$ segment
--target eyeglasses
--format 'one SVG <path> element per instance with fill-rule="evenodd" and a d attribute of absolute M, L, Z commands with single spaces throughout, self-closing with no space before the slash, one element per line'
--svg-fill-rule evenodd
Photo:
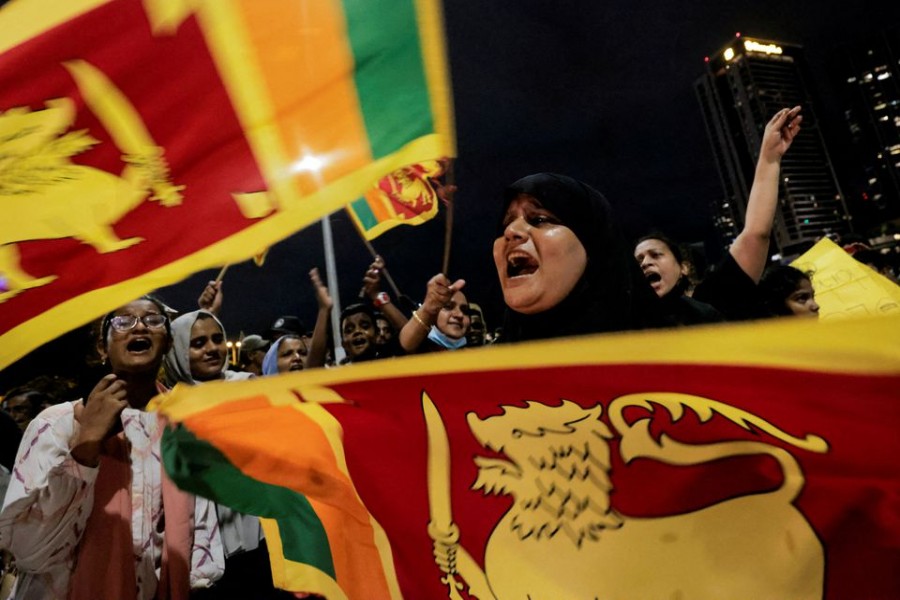
<path fill-rule="evenodd" d="M 140 317 L 133 315 L 118 315 L 111 318 L 109 322 L 111 327 L 118 332 L 125 332 L 134 328 L 139 320 L 148 328 L 153 329 L 158 329 L 164 327 L 168 319 L 165 315 L 155 313 L 151 313 Z"/>

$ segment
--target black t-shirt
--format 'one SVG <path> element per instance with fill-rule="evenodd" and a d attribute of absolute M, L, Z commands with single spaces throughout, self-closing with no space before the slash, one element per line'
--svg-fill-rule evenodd
<path fill-rule="evenodd" d="M 760 300 L 757 285 L 753 280 L 737 263 L 729 252 L 722 261 L 707 273 L 703 281 L 697 285 L 693 295 L 694 299 L 712 306 L 720 312 L 726 320 L 733 321 L 756 319 L 767 316 Z"/>
<path fill-rule="evenodd" d="M 727 319 L 714 307 L 709 304 L 698 301 L 693 298 L 683 295 L 676 295 L 670 294 L 662 299 L 661 304 L 663 308 L 665 317 L 664 325 L 669 326 L 686 326 L 722 322 Z"/>

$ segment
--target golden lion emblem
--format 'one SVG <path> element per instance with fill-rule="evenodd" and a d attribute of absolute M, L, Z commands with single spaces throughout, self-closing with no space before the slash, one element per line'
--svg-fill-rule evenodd
<path fill-rule="evenodd" d="M 758 441 L 734 440 L 703 444 L 684 444 L 663 435 L 656 441 L 649 433 L 649 417 L 630 423 L 622 416 L 626 407 L 663 406 L 677 420 L 688 406 L 705 422 L 716 413 L 749 430 L 751 426 L 791 445 L 815 452 L 827 452 L 827 442 L 816 436 L 794 438 L 756 416 L 712 400 L 680 394 L 659 393 L 624 396 L 610 404 L 609 419 L 620 439 L 619 452 L 626 463 L 641 457 L 673 465 L 697 465 L 731 456 L 768 455 L 777 461 L 783 474 L 783 484 L 774 491 L 734 497 L 690 512 L 655 518 L 634 518 L 619 513 L 610 506 L 610 440 L 616 436 L 601 419 L 603 406 L 584 408 L 567 400 L 557 407 L 529 401 L 525 407 L 505 407 L 502 415 L 480 419 L 472 412 L 466 418 L 479 444 L 507 458 L 475 457 L 480 474 L 471 489 L 512 496 L 515 501 L 487 539 L 483 573 L 459 544 L 459 530 L 441 533 L 432 525 L 428 528 L 435 542 L 436 562 L 446 574 L 449 598 L 459 597 L 460 577 L 481 600 L 596 599 L 819 599 L 823 598 L 824 548 L 806 518 L 793 504 L 803 487 L 805 478 L 797 460 L 786 449 Z M 426 408 L 431 454 L 434 423 Z"/>
<path fill-rule="evenodd" d="M 119 239 L 111 227 L 146 198 L 159 201 L 164 207 L 181 203 L 181 188 L 168 182 L 168 169 L 162 156 L 162 149 L 155 145 L 129 102 L 98 69 L 83 61 L 73 61 L 65 65 L 77 83 L 86 102 L 105 125 L 124 156 L 125 166 L 120 177 L 92 167 L 74 164 L 70 158 L 99 143 L 84 130 L 67 132 L 75 120 L 75 103 L 69 98 L 49 100 L 43 110 L 31 111 L 25 108 L 14 108 L 0 114 L 0 207 L 5 215 L 15 215 L 0 224 L 0 303 L 27 289 L 49 284 L 56 275 L 32 276 L 21 268 L 17 242 L 66 238 L 75 238 L 102 253 L 116 252 L 141 242 L 142 238 Z"/>
<path fill-rule="evenodd" d="M 379 199 L 409 208 L 414 214 L 418 215 L 431 211 L 438 199 L 438 194 L 431 182 L 441 176 L 445 170 L 445 165 L 440 161 L 434 160 L 405 166 L 380 179 L 366 196 L 371 200 Z"/>

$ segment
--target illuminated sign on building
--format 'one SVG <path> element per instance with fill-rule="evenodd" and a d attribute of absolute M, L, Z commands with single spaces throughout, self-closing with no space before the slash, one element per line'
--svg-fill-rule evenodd
<path fill-rule="evenodd" d="M 752 40 L 748 39 L 744 41 L 744 48 L 749 52 L 756 52 L 768 54 L 776 54 L 780 55 L 784 52 L 781 47 L 774 44 L 763 44 Z"/>

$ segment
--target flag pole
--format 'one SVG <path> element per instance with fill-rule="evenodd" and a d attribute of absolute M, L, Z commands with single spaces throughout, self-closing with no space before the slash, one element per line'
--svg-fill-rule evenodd
<path fill-rule="evenodd" d="M 323 243 L 326 267 L 326 274 L 330 296 L 333 301 L 331 313 L 331 320 L 335 363 L 339 364 L 345 357 L 345 353 L 341 343 L 340 322 L 340 316 L 341 312 L 337 271 L 331 225 L 330 215 L 326 215 L 321 220 L 323 236 Z"/>
<path fill-rule="evenodd" d="M 445 226 L 444 250 L 441 273 L 448 276 L 450 257 L 453 226 L 453 197 L 456 190 L 453 163 L 450 159 L 447 169 L 445 179 L 443 199 L 446 205 Z"/>
<path fill-rule="evenodd" d="M 224 276 L 228 269 L 230 265 L 229 264 L 225 264 L 221 269 L 217 276 L 215 280 L 215 283 L 219 283 L 223 280 Z"/>

